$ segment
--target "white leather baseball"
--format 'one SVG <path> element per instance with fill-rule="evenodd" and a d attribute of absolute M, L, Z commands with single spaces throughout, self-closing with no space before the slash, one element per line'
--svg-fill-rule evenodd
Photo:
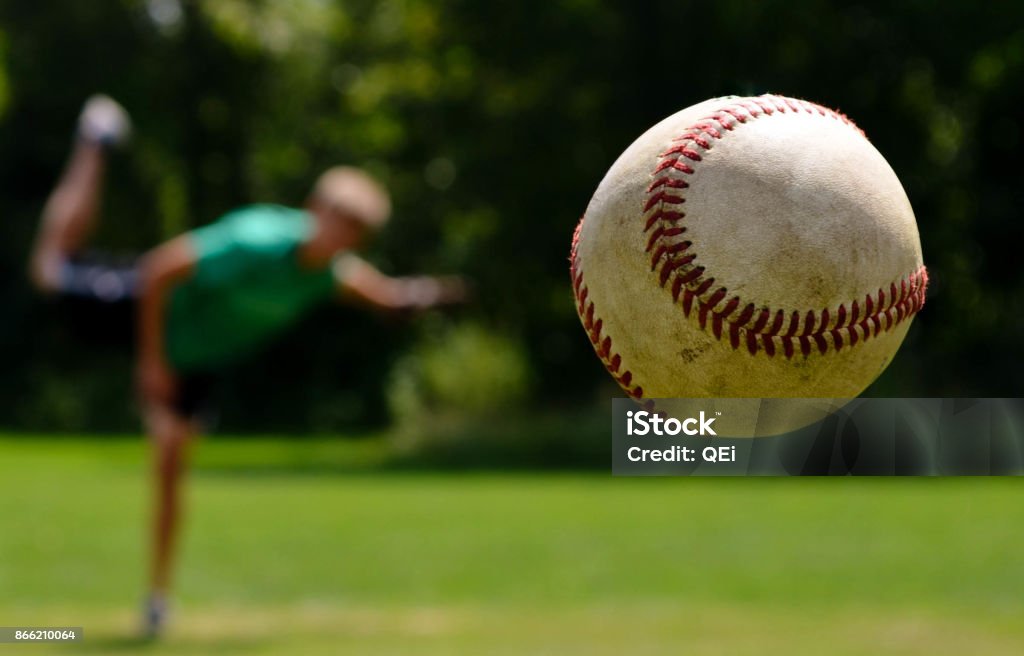
<path fill-rule="evenodd" d="M 841 114 L 804 101 L 767 95 L 712 99 L 680 111 L 648 130 L 618 158 L 598 187 L 573 238 L 571 271 L 578 312 L 600 358 L 625 391 L 633 398 L 749 397 L 855 397 L 885 369 L 898 349 L 916 312 L 923 306 L 927 281 L 915 219 L 909 202 L 892 168 L 852 122 Z"/>

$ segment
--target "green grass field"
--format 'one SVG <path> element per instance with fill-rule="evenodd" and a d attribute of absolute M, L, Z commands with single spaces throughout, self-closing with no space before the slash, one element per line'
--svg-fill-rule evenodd
<path fill-rule="evenodd" d="M 0 625 L 84 625 L 86 642 L 71 646 L 0 646 L 2 653 L 303 654 L 809 654 L 1024 654 L 1024 506 L 1020 481 L 1004 479 L 616 479 L 603 474 L 415 473 L 378 469 L 374 442 L 209 439 L 198 446 L 173 626 L 160 644 L 142 644 L 133 638 L 144 567 L 144 522 L 147 507 L 146 452 L 138 440 L 0 438 Z"/>

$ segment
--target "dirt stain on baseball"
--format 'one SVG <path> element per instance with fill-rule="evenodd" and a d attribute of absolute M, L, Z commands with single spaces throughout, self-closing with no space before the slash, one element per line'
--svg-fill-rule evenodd
<path fill-rule="evenodd" d="M 683 362 L 688 364 L 694 362 L 706 352 L 707 346 L 705 346 L 686 348 L 679 351 L 679 355 Z"/>

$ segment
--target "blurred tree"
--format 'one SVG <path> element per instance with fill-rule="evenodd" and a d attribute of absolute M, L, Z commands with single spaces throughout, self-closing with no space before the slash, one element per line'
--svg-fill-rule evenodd
<path fill-rule="evenodd" d="M 318 170 L 339 161 L 368 167 L 388 183 L 395 197 L 396 220 L 375 246 L 373 257 L 387 270 L 465 271 L 479 281 L 479 304 L 466 312 L 474 323 L 517 338 L 536 402 L 568 405 L 605 397 L 611 388 L 574 315 L 565 262 L 571 230 L 604 172 L 631 140 L 660 118 L 709 96 L 775 91 L 839 107 L 861 125 L 900 175 L 914 205 L 934 283 L 928 304 L 895 362 L 869 393 L 892 395 L 1020 395 L 1024 376 L 1016 365 L 1024 355 L 1024 276 L 1015 258 L 1021 235 L 1021 99 L 1024 77 L 1024 7 L 1019 3 L 908 2 L 887 5 L 790 1 L 696 3 L 575 0 L 486 4 L 464 0 L 260 0 L 130 0 L 86 3 L 57 0 L 0 4 L 0 135 L 0 199 L 6 224 L 0 250 L 0 294 L 8 321 L 0 322 L 0 424 L 38 428 L 132 428 L 127 361 L 76 350 L 45 304 L 29 292 L 22 276 L 25 254 L 41 204 L 62 163 L 77 110 L 87 94 L 103 89 L 125 102 L 137 122 L 138 140 L 114 165 L 100 240 L 107 248 L 140 249 L 247 201 L 301 202 Z M 394 363 L 421 331 L 427 345 L 435 339 L 431 321 L 411 331 L 343 308 L 325 308 L 259 359 L 232 373 L 224 410 L 226 429 L 328 430 L 385 416 L 385 382 Z"/>

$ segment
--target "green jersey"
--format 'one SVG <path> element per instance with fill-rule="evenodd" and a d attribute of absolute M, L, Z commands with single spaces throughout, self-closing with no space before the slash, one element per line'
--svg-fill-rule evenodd
<path fill-rule="evenodd" d="M 196 255 L 195 273 L 172 291 L 167 312 L 165 337 L 168 360 L 179 371 L 206 370 L 236 361 L 252 352 L 297 319 L 312 306 L 335 295 L 336 284 L 330 268 L 311 269 L 299 264 L 297 249 L 313 232 L 313 218 L 304 211 L 273 205 L 253 205 L 231 212 L 214 223 L 189 233 Z"/>

